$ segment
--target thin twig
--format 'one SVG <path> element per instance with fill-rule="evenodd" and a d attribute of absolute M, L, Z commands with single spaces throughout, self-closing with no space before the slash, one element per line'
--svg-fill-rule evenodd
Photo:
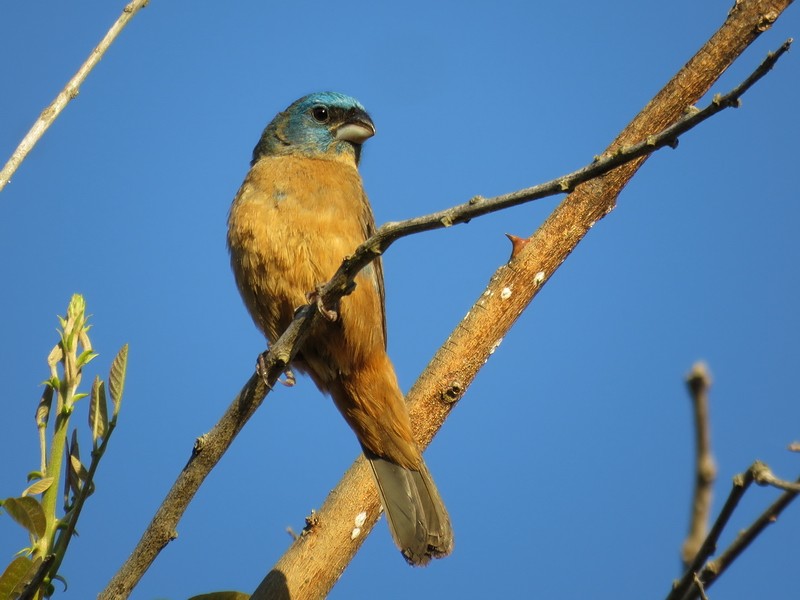
<path fill-rule="evenodd" d="M 800 493 L 800 483 L 783 480 L 775 476 L 767 465 L 760 461 L 756 461 L 751 468 L 754 472 L 754 480 L 756 484 L 763 486 L 771 486 L 781 490 L 796 493 Z"/>
<path fill-rule="evenodd" d="M 753 542 L 768 526 L 776 522 L 779 516 L 783 511 L 798 495 L 798 491 L 786 491 L 755 520 L 748 528 L 738 534 L 735 540 L 714 560 L 707 563 L 697 576 L 704 589 L 708 589 L 733 563 Z M 688 600 L 697 598 L 697 593 L 688 596 Z M 800 485 L 800 478 L 796 481 Z"/>
<path fill-rule="evenodd" d="M 341 296 L 341 292 L 348 289 L 356 274 L 374 259 L 384 253 L 392 243 L 401 238 L 412 234 L 469 222 L 473 218 L 546 197 L 573 191 L 578 185 L 606 174 L 620 166 L 667 146 L 675 148 L 681 135 L 727 108 L 738 108 L 742 95 L 773 68 L 777 61 L 790 47 L 793 41 L 790 37 L 774 52 L 770 52 L 763 62 L 738 86 L 726 94 L 715 96 L 710 104 L 701 110 L 690 107 L 682 118 L 657 134 L 648 136 L 642 142 L 622 147 L 609 155 L 596 159 L 593 163 L 545 183 L 491 198 L 476 196 L 465 203 L 442 211 L 398 222 L 387 222 L 359 247 L 351 257 L 346 258 L 341 267 L 328 283 L 323 286 L 320 293 L 325 305 L 332 306 Z"/>
<path fill-rule="evenodd" d="M 775 478 L 765 464 L 757 461 L 743 474 L 737 475 L 734 479 L 734 488 L 714 528 L 701 549 L 702 561 L 699 553 L 697 558 L 668 596 L 667 600 L 693 600 L 705 597 L 705 592 L 732 564 L 770 524 L 774 523 L 782 512 L 796 497 L 800 491 L 800 479 L 793 484 Z M 702 569 L 699 568 L 714 552 L 718 538 L 739 501 L 750 485 L 755 482 L 764 485 L 774 485 L 780 489 L 784 484 L 792 488 L 785 492 L 746 529 L 738 534 L 733 542 L 715 560 L 706 562 Z"/>
<path fill-rule="evenodd" d="M 134 0 L 124 7 L 122 13 L 87 59 L 54 100 L 42 113 L 29 131 L 12 154 L 0 173 L 0 190 L 1 192 L 28 154 L 70 101 L 78 95 L 80 87 L 88 75 L 100 60 L 121 31 L 139 10 L 148 4 L 149 0 Z"/>
<path fill-rule="evenodd" d="M 739 474 L 733 478 L 733 486 L 725 503 L 709 533 L 691 563 L 687 568 L 682 578 L 676 583 L 666 600 L 683 600 L 691 590 L 694 583 L 694 577 L 699 572 L 701 567 L 715 551 L 719 537 L 726 526 L 741 499 L 754 480 L 752 469 L 748 469 L 744 474 Z"/>
<path fill-rule="evenodd" d="M 682 578 L 674 587 L 666 600 L 689 600 L 704 596 L 705 592 L 768 525 L 776 521 L 777 517 L 800 492 L 800 478 L 796 483 L 792 483 L 776 478 L 765 463 L 756 460 L 746 472 L 735 477 L 733 488 L 714 526 Z M 744 494 L 752 483 L 787 490 L 745 530 L 739 533 L 733 543 L 715 560 L 706 562 L 715 551 L 719 537 Z"/>
<path fill-rule="evenodd" d="M 697 362 L 685 380 L 692 400 L 696 440 L 695 475 L 695 486 L 692 502 L 689 532 L 682 548 L 682 558 L 684 570 L 689 566 L 700 548 L 707 533 L 713 495 L 713 486 L 716 476 L 716 467 L 711 448 L 708 394 L 711 384 L 711 376 L 705 363 Z"/>
<path fill-rule="evenodd" d="M 694 578 L 695 585 L 701 600 L 709 600 L 705 592 L 705 588 L 697 575 L 695 575 Z"/>

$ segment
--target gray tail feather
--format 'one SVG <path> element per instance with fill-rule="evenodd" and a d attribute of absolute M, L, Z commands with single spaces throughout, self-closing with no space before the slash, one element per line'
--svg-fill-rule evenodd
<path fill-rule="evenodd" d="M 408 563 L 417 566 L 425 565 L 433 558 L 440 558 L 449 554 L 453 547 L 453 536 L 449 516 L 426 466 L 422 461 L 420 470 L 407 469 L 363 449 L 373 471 L 392 537 Z"/>

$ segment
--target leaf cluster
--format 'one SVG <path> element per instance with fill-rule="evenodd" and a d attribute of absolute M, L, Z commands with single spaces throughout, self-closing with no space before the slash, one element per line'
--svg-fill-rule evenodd
<path fill-rule="evenodd" d="M 107 384 L 96 375 L 88 392 L 79 392 L 84 369 L 97 357 L 89 337 L 90 327 L 83 297 L 75 293 L 68 306 L 66 317 L 59 317 L 59 340 L 48 355 L 49 376 L 43 383 L 44 389 L 35 412 L 35 419 L 39 441 L 40 457 L 38 468 L 28 474 L 26 488 L 17 496 L 0 500 L 1 510 L 25 529 L 29 537 L 29 544 L 19 552 L 0 576 L 0 599 L 50 597 L 54 591 L 53 580 L 65 581 L 58 573 L 85 501 L 94 491 L 94 475 L 117 423 L 125 382 L 128 348 L 124 345 L 112 361 Z M 81 459 L 78 430 L 74 427 L 69 437 L 72 416 L 77 403 L 88 398 L 88 427 L 91 439 L 91 452 L 88 467 Z M 63 476 L 62 507 L 58 511 L 58 499 Z"/>

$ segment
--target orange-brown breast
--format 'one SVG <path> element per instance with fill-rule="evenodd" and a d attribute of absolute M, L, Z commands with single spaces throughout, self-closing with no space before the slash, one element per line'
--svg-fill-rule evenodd
<path fill-rule="evenodd" d="M 235 277 L 247 307 L 255 322 L 269 340 L 273 343 L 288 326 L 296 308 L 308 302 L 307 295 L 333 275 L 344 257 L 352 253 L 374 226 L 356 166 L 341 161 L 292 156 L 264 157 L 253 166 L 239 191 L 230 211 L 228 240 Z M 316 379 L 326 379 L 326 370 L 336 369 L 345 373 L 364 361 L 377 347 L 384 348 L 383 304 L 376 269 L 370 266 L 357 277 L 355 291 L 341 301 L 339 320 L 332 324 L 323 322 L 303 353 Z M 314 370 L 315 352 L 325 364 Z M 334 328 L 336 336 L 326 329 Z"/>

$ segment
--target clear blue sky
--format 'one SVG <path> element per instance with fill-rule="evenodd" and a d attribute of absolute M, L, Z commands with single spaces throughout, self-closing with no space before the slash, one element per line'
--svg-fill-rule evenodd
<path fill-rule="evenodd" d="M 131 550 L 188 457 L 194 438 L 210 428 L 249 375 L 264 345 L 236 293 L 224 244 L 227 212 L 261 131 L 276 112 L 307 92 L 332 89 L 358 97 L 374 117 L 379 132 L 365 147 L 362 173 L 379 223 L 424 214 L 479 195 L 494 195 L 550 179 L 590 161 L 721 24 L 732 2 L 444 2 L 438 3 L 184 2 L 153 0 L 127 28 L 0 197 L 0 282 L 2 412 L 0 496 L 18 495 L 38 461 L 34 412 L 58 321 L 73 291 L 86 295 L 102 375 L 121 344 L 130 343 L 129 377 L 121 419 L 62 573 L 70 583 L 63 598 L 84 600 L 101 590 Z M 426 454 L 455 526 L 454 555 L 423 570 L 406 567 L 381 521 L 333 592 L 331 598 L 606 598 L 663 597 L 677 573 L 692 484 L 693 429 L 683 377 L 696 359 L 707 359 L 713 373 L 713 443 L 720 469 L 714 508 L 721 506 L 732 476 L 760 458 L 788 479 L 800 472 L 800 458 L 785 447 L 800 437 L 797 375 L 800 333 L 797 230 L 800 58 L 795 49 L 745 98 L 741 109 L 724 113 L 651 159 L 622 193 L 617 210 L 598 224 L 548 284 L 487 364 Z M 133 594 L 134 599 L 177 598 L 219 589 L 252 590 L 289 544 L 287 526 L 299 530 L 358 453 L 357 443 L 329 400 L 305 380 L 270 397 L 199 492 L 170 543 Z M 528 236 L 557 204 L 551 199 L 396 243 L 385 257 L 390 354 L 406 390 L 510 253 L 504 232 Z M 41 110 L 50 102 L 118 15 L 124 2 L 6 3 L 0 11 L 0 54 L 6 57 L 0 99 L 0 160 L 5 161 Z M 795 597 L 799 504 L 787 512 L 713 590 L 719 598 Z M 713 91 L 728 91 L 788 37 L 800 35 L 800 16 L 795 5 L 749 49 Z M 756 488 L 740 507 L 724 544 L 778 494 Z M 27 539 L 5 515 L 0 518 L 0 563 L 6 564 Z"/>

